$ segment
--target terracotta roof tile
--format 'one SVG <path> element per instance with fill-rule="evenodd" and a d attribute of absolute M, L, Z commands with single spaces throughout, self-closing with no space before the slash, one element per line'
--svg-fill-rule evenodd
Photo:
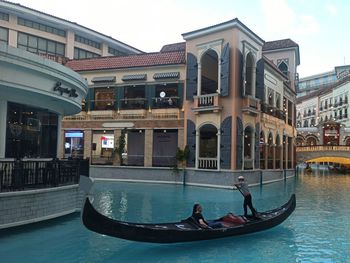
<path fill-rule="evenodd" d="M 263 47 L 263 51 L 272 50 L 288 48 L 293 47 L 299 47 L 297 43 L 290 39 L 281 39 L 283 40 L 279 40 L 266 42 L 265 43 Z"/>
<path fill-rule="evenodd" d="M 68 61 L 65 65 L 73 70 L 78 71 L 98 70 L 109 69 L 118 69 L 125 68 L 142 67 L 162 65 L 169 65 L 184 64 L 186 63 L 184 51 L 177 51 L 172 52 L 162 52 L 133 55 L 123 56 L 103 57 L 87 59 L 77 60 L 72 60 Z"/>

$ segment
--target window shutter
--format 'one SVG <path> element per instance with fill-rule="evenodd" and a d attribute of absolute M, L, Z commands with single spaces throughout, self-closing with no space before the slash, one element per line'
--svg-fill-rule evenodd
<path fill-rule="evenodd" d="M 221 77 L 220 92 L 221 96 L 228 96 L 229 94 L 229 74 L 230 66 L 229 68 L 230 56 L 230 52 L 229 43 L 226 43 L 223 49 L 223 51 L 221 57 L 221 74 L 220 79 Z"/>
<path fill-rule="evenodd" d="M 259 169 L 260 167 L 260 123 L 256 123 L 255 132 L 255 162 L 255 166 L 254 164 L 255 169 Z"/>
<path fill-rule="evenodd" d="M 221 164 L 221 168 L 228 169 L 232 168 L 231 167 L 231 139 L 232 121 L 232 116 L 225 118 L 221 125 L 221 158 L 222 162 Z"/>
<path fill-rule="evenodd" d="M 196 93 L 197 87 L 197 81 L 198 69 L 197 58 L 191 53 L 187 53 L 187 67 L 186 86 L 186 100 L 191 100 L 193 99 L 193 95 Z"/>
<path fill-rule="evenodd" d="M 118 86 L 117 91 L 118 96 L 117 105 L 118 103 L 117 108 L 120 109 L 122 105 L 122 101 L 120 101 L 124 99 L 124 87 L 119 87 Z"/>
<path fill-rule="evenodd" d="M 153 108 L 154 104 L 153 98 L 154 99 L 156 95 L 155 92 L 155 86 L 153 85 L 146 85 L 145 87 L 146 91 L 146 95 L 149 109 L 150 108 Z"/>
<path fill-rule="evenodd" d="M 237 152 L 236 159 L 236 168 L 240 170 L 242 169 L 242 153 L 243 147 L 242 143 L 243 129 L 243 125 L 242 121 L 238 116 L 237 118 L 237 132 L 236 139 L 237 137 L 236 148 L 236 154 Z"/>
<path fill-rule="evenodd" d="M 265 60 L 261 59 L 257 62 L 256 73 L 256 97 L 262 100 L 263 102 L 264 98 L 264 61 Z"/>
<path fill-rule="evenodd" d="M 191 120 L 187 120 L 187 145 L 189 148 L 189 156 L 187 164 L 188 164 L 188 167 L 194 167 L 195 165 L 195 161 L 196 139 L 196 135 L 195 124 Z"/>
<path fill-rule="evenodd" d="M 181 108 L 182 108 L 184 96 L 184 85 L 183 83 L 179 83 L 178 85 L 177 94 L 178 98 L 179 96 L 178 107 Z"/>
<path fill-rule="evenodd" d="M 94 93 L 95 89 L 91 87 L 90 88 L 89 86 L 88 91 L 86 98 L 86 102 L 88 107 L 88 110 L 94 110 Z"/>

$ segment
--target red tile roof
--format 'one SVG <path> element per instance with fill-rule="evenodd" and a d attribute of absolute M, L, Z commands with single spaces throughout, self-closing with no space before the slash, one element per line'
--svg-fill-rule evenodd
<path fill-rule="evenodd" d="M 178 51 L 176 52 L 162 52 L 142 54 L 116 57 L 117 56 L 109 57 L 103 57 L 87 59 L 77 60 L 72 60 L 68 61 L 65 65 L 75 71 L 103 70 L 104 69 L 117 69 L 139 67 L 145 67 L 163 65 L 167 65 L 186 64 L 185 51 Z"/>

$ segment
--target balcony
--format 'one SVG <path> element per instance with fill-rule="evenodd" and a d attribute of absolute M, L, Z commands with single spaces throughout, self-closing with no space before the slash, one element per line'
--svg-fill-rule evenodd
<path fill-rule="evenodd" d="M 243 113 L 247 113 L 251 115 L 257 116 L 260 111 L 260 104 L 258 99 L 251 97 L 244 97 L 242 103 L 242 111 Z"/>
<path fill-rule="evenodd" d="M 217 112 L 221 111 L 222 107 L 223 106 L 219 106 L 219 94 L 215 93 L 211 94 L 208 94 L 204 95 L 194 96 L 194 108 L 192 108 L 193 111 L 197 113 L 202 112 Z"/>
<path fill-rule="evenodd" d="M 199 157 L 198 160 L 198 168 L 201 169 L 217 169 L 217 158 L 207 158 Z"/>

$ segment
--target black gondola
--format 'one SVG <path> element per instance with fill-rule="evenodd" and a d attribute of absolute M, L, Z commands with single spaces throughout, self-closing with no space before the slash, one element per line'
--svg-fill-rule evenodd
<path fill-rule="evenodd" d="M 109 218 L 99 213 L 92 205 L 88 197 L 85 199 L 85 203 L 82 212 L 82 220 L 85 227 L 92 231 L 105 235 L 128 240 L 155 243 L 167 243 L 184 242 L 206 240 L 246 234 L 264 230 L 271 228 L 281 223 L 289 217 L 296 207 L 296 198 L 294 193 L 287 203 L 279 208 L 264 212 L 259 212 L 259 218 L 253 217 L 249 218 L 242 224 L 228 224 L 223 222 L 226 227 L 214 229 L 204 229 L 200 227 L 190 218 L 179 222 L 171 223 L 149 224 L 124 222 Z M 223 221 L 222 217 L 216 221 Z"/>

